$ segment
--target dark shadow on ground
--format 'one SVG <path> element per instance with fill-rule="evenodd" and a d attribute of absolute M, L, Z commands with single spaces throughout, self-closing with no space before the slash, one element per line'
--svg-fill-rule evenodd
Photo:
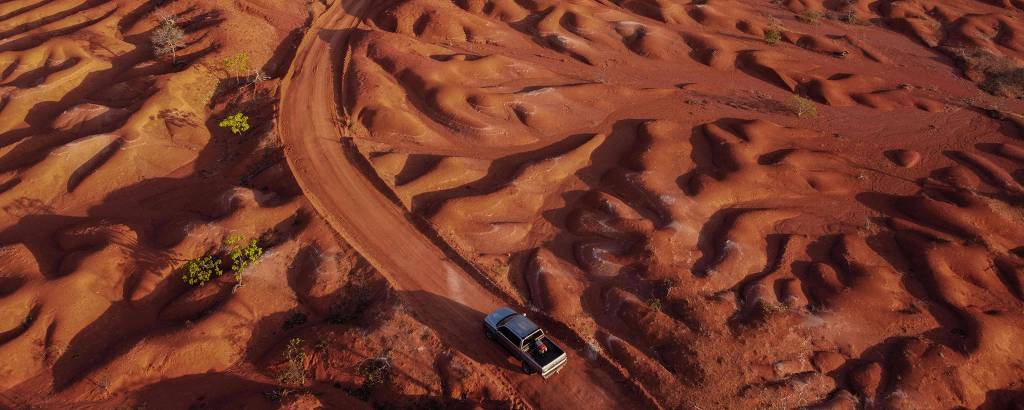
<path fill-rule="evenodd" d="M 520 371 L 518 361 L 513 361 L 503 347 L 488 339 L 483 332 L 483 320 L 486 314 L 462 303 L 437 294 L 423 291 L 399 291 L 399 297 L 409 308 L 411 315 L 417 320 L 433 329 L 443 341 L 475 362 L 515 371 Z"/>

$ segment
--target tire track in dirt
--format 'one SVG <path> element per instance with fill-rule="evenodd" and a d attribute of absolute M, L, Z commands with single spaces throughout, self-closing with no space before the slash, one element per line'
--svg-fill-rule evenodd
<path fill-rule="evenodd" d="M 297 50 L 295 60 L 281 88 L 279 131 L 289 164 L 305 194 L 323 218 L 388 279 L 420 321 L 434 328 L 454 348 L 481 364 L 494 365 L 523 399 L 537 408 L 574 408 L 584 401 L 594 408 L 633 408 L 653 405 L 649 400 L 640 401 L 620 375 L 609 374 L 599 363 L 588 361 L 569 348 L 570 366 L 549 381 L 523 375 L 499 347 L 488 342 L 479 330 L 479 324 L 486 312 L 508 303 L 487 290 L 410 222 L 402 209 L 365 177 L 358 162 L 346 154 L 338 111 L 338 79 L 342 72 L 341 51 L 346 48 L 349 36 L 376 3 L 368 0 L 336 1 L 315 20 Z"/>

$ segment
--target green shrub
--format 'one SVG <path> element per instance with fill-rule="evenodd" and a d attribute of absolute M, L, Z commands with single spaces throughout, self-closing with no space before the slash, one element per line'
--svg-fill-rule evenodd
<path fill-rule="evenodd" d="M 229 254 L 232 261 L 232 265 L 231 269 L 240 283 L 241 279 L 241 274 L 248 266 L 256 264 L 263 254 L 263 248 L 259 246 L 257 240 L 248 240 L 245 236 L 239 235 L 230 235 L 224 244 L 231 250 Z"/>
<path fill-rule="evenodd" d="M 808 117 L 813 118 L 818 115 L 816 104 L 812 101 L 798 95 L 794 95 L 787 101 L 787 105 L 791 111 L 792 110 L 794 114 L 801 118 Z"/>
<path fill-rule="evenodd" d="M 237 75 L 245 75 L 250 71 L 249 60 L 249 55 L 245 52 L 240 52 L 233 56 L 222 60 L 222 65 L 227 73 Z"/>
<path fill-rule="evenodd" d="M 773 46 L 777 44 L 781 41 L 782 37 L 781 31 L 773 29 L 767 29 L 764 33 L 764 41 L 768 44 Z"/>
<path fill-rule="evenodd" d="M 184 282 L 193 286 L 201 286 L 213 279 L 222 275 L 221 260 L 212 256 L 206 256 L 191 260 L 186 265 L 186 271 L 183 277 Z"/>
<path fill-rule="evenodd" d="M 240 134 L 245 132 L 251 128 L 248 122 L 249 117 L 240 112 L 229 116 L 222 120 L 218 125 L 222 128 L 229 128 L 233 134 Z"/>

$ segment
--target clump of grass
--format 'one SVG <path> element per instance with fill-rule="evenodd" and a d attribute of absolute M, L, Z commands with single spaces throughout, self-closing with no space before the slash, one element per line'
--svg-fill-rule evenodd
<path fill-rule="evenodd" d="M 305 365 L 306 353 L 301 349 L 304 342 L 302 338 L 292 338 L 288 343 L 284 352 L 283 357 L 286 363 L 285 367 L 278 377 L 278 381 L 287 385 L 300 386 L 305 384 Z"/>
<path fill-rule="evenodd" d="M 1018 65 L 1011 59 L 997 55 L 980 48 L 945 48 L 944 51 L 952 57 L 967 78 L 979 84 L 981 89 L 993 95 L 1011 98 L 1024 98 L 1024 68 Z"/>
<path fill-rule="evenodd" d="M 789 311 L 789 307 L 787 305 L 780 303 L 764 303 L 760 306 L 766 314 L 773 315 L 777 315 L 785 313 Z"/>
<path fill-rule="evenodd" d="M 799 118 L 812 118 L 817 117 L 818 113 L 817 110 L 817 106 L 813 101 L 798 95 L 792 95 L 785 105 Z"/>
<path fill-rule="evenodd" d="M 213 256 L 205 256 L 191 260 L 186 263 L 186 271 L 183 276 L 183 281 L 189 285 L 196 286 L 201 286 L 215 278 L 220 276 L 224 273 L 221 267 L 222 263 L 220 259 Z"/>
<path fill-rule="evenodd" d="M 797 15 L 797 19 L 803 22 L 810 24 L 819 24 L 822 17 L 821 13 L 815 10 L 807 9 Z"/>
<path fill-rule="evenodd" d="M 763 38 L 766 43 L 773 46 L 780 42 L 782 40 L 784 27 L 780 21 L 774 15 L 766 14 L 764 15 L 768 23 L 767 24 L 763 33 Z"/>
<path fill-rule="evenodd" d="M 657 311 L 661 311 L 663 307 L 663 301 L 659 298 L 652 298 L 648 299 L 647 304 L 650 308 Z"/>

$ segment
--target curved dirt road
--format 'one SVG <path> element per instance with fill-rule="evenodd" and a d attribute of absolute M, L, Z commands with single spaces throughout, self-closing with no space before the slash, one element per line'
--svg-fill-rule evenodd
<path fill-rule="evenodd" d="M 419 320 L 433 328 L 446 343 L 476 361 L 489 367 L 508 381 L 522 399 L 535 407 L 547 409 L 588 407 L 597 408 L 630 408 L 649 407 L 625 383 L 621 383 L 594 362 L 586 360 L 567 347 L 570 365 L 548 381 L 523 375 L 501 348 L 485 339 L 479 327 L 485 312 L 507 304 L 480 285 L 471 275 L 449 260 L 446 254 L 408 220 L 405 210 L 393 202 L 364 175 L 356 158 L 350 158 L 343 144 L 339 116 L 338 80 L 342 73 L 343 55 L 350 34 L 380 0 L 338 0 L 323 14 L 316 19 L 300 45 L 291 68 L 282 85 L 278 131 L 284 144 L 288 162 L 303 191 L 323 218 L 388 279 Z"/>

